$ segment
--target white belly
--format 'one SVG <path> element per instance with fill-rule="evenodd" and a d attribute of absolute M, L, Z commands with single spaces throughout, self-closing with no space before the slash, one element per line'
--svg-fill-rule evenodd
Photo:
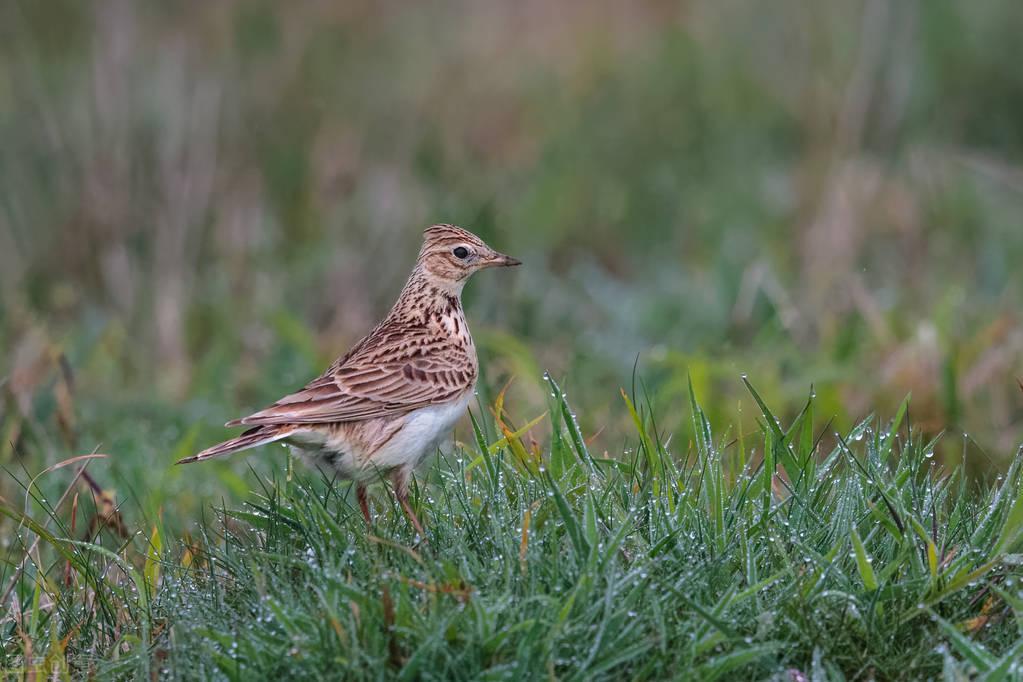
<path fill-rule="evenodd" d="M 426 457 L 433 453 L 450 433 L 456 423 L 464 414 L 473 395 L 473 391 L 468 391 L 458 402 L 446 405 L 437 405 L 419 409 L 394 419 L 401 421 L 391 437 L 377 447 L 370 447 L 367 441 L 375 440 L 359 432 L 360 425 L 354 423 L 352 431 L 341 430 L 329 436 L 320 430 L 300 431 L 288 438 L 288 443 L 314 467 L 335 472 L 344 478 L 370 480 L 397 468 L 414 468 Z M 390 434 L 390 424 L 384 429 Z"/>
<path fill-rule="evenodd" d="M 431 406 L 414 411 L 405 416 L 405 422 L 401 430 L 373 455 L 367 463 L 371 470 L 377 468 L 386 470 L 404 466 L 415 467 L 427 456 L 433 453 L 436 449 L 447 437 L 459 419 L 465 414 L 472 392 L 467 392 L 466 396 L 454 404 Z"/>

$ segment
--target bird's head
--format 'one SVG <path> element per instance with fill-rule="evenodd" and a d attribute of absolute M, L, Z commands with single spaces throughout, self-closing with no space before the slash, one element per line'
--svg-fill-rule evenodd
<path fill-rule="evenodd" d="M 520 261 L 498 252 L 491 248 L 477 236 L 461 228 L 446 224 L 438 224 L 424 231 L 424 241 L 418 257 L 417 265 L 431 281 L 447 289 L 460 290 L 469 276 L 479 270 L 491 267 L 505 267 L 521 265 Z"/>

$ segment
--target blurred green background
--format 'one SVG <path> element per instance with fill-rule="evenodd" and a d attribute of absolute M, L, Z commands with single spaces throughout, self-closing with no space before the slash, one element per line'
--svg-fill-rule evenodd
<path fill-rule="evenodd" d="M 96 448 L 112 457 L 89 468 L 98 479 L 155 512 L 169 500 L 186 512 L 219 495 L 244 495 L 247 467 L 281 466 L 268 453 L 184 471 L 173 460 L 228 433 L 219 424 L 303 384 L 368 330 L 389 308 L 414 260 L 422 229 L 435 221 L 461 224 L 527 264 L 522 269 L 479 275 L 466 290 L 466 306 L 484 361 L 483 397 L 488 400 L 513 376 L 507 402 L 520 423 L 545 409 L 544 369 L 561 380 L 595 449 L 621 452 L 627 438 L 620 389 L 644 381 L 663 430 L 677 432 L 674 450 L 685 453 L 687 375 L 720 433 L 729 423 L 753 429 L 753 407 L 738 378 L 745 372 L 774 408 L 796 411 L 814 384 L 819 414 L 841 429 L 874 412 L 887 416 L 912 391 L 911 420 L 931 435 L 947 428 L 944 457 L 978 449 L 974 470 L 1000 466 L 1022 440 L 1023 288 L 1023 73 L 1018 58 L 1023 5 L 1015 0 L 594 2 L 284 3 L 256 0 L 197 3 L 8 0 L 0 5 L 0 372 L 5 379 L 0 465 L 30 472 Z"/>

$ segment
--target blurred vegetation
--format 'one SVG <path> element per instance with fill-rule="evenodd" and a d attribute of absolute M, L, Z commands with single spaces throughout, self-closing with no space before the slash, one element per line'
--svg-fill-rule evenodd
<path fill-rule="evenodd" d="M 480 448 L 507 457 L 560 451 L 569 428 L 574 446 L 621 463 L 654 447 L 681 468 L 729 475 L 729 510 L 753 508 L 736 480 L 745 464 L 764 466 L 773 428 L 739 380 L 746 373 L 783 424 L 795 422 L 813 385 L 816 396 L 799 452 L 872 461 L 892 443 L 846 447 L 832 435 L 849 432 L 871 413 L 891 416 L 911 392 L 904 450 L 974 477 L 922 483 L 839 469 L 840 495 L 821 477 L 819 497 L 838 509 L 811 537 L 784 538 L 800 498 L 784 476 L 761 475 L 765 520 L 746 544 L 687 550 L 707 581 L 684 585 L 702 600 L 704 584 L 745 596 L 758 569 L 794 573 L 792 561 L 837 566 L 818 584 L 848 591 L 879 628 L 850 632 L 843 606 L 826 664 L 852 675 L 866 671 L 996 672 L 1019 651 L 1013 618 L 984 581 L 959 584 L 977 562 L 992 570 L 1010 546 L 980 514 L 997 490 L 1007 529 L 1018 524 L 1019 470 L 992 486 L 1023 440 L 1023 282 L 1023 74 L 1017 57 L 1023 5 L 1011 0 L 677 2 L 327 3 L 9 0 L 0 4 L 0 467 L 0 527 L 3 666 L 31 660 L 95 671 L 90 659 L 126 657 L 122 674 L 147 668 L 182 625 L 160 617 L 193 608 L 219 633 L 219 579 L 188 594 L 175 592 L 196 565 L 237 552 L 226 578 L 277 562 L 230 522 L 253 519 L 230 512 L 259 485 L 290 521 L 261 537 L 282 539 L 289 561 L 303 560 L 296 533 L 319 522 L 311 501 L 341 519 L 344 491 L 293 483 L 284 458 L 265 451 L 185 470 L 171 463 L 228 433 L 218 425 L 303 384 L 365 333 L 390 306 L 412 263 L 423 227 L 441 221 L 461 224 L 527 264 L 513 273 L 485 273 L 469 284 L 465 301 L 484 365 L 477 416 L 489 431 Z M 598 508 L 602 532 L 678 501 L 612 481 L 620 502 L 595 507 L 566 486 L 567 506 L 537 508 L 552 519 L 525 562 L 558 573 L 571 520 Z M 482 545 L 451 517 L 438 514 L 438 539 L 489 599 L 502 597 Z M 627 535 L 638 556 L 683 528 L 733 537 L 720 519 L 703 513 L 713 489 L 697 487 L 688 513 Z M 791 658 L 732 659 L 714 631 L 710 661 L 768 674 L 784 663 L 817 669 L 815 644 L 792 650 Z M 422 475 L 423 489 L 478 496 L 485 481 L 464 478 L 459 454 Z M 920 630 L 903 631 L 893 616 L 952 585 L 957 591 Z M 360 526 L 344 517 L 342 534 L 364 568 L 406 556 L 402 546 L 371 556 Z M 402 575 L 360 575 L 360 590 L 393 589 L 401 620 L 417 613 Z M 764 625 L 753 648 L 817 637 L 820 623 Z M 534 470 L 505 487 L 538 505 L 560 486 Z M 687 611 L 681 624 L 645 623 L 641 631 L 673 637 L 714 630 Z M 873 524 L 896 489 L 915 533 Z M 523 511 L 510 497 L 495 518 L 470 517 L 512 555 L 516 538 L 498 536 L 493 524 Z M 705 414 L 737 468 L 723 470 L 698 428 Z M 284 658 L 258 638 L 276 632 L 269 620 L 243 644 L 272 664 Z M 552 412 L 546 370 L 562 384 L 577 414 Z M 745 634 L 748 607 L 719 597 L 731 632 Z M 561 577 L 549 576 L 525 593 L 561 605 Z M 596 572 L 598 588 L 635 569 L 629 555 Z M 544 418 L 510 453 L 486 443 Z M 877 593 L 868 584 L 870 555 L 891 567 Z M 991 584 L 1018 585 L 1018 564 L 999 564 Z M 367 632 L 388 621 L 387 606 L 367 601 Z M 224 672 L 220 650 L 192 660 L 196 670 Z M 218 524 L 198 522 L 215 501 L 224 537 L 199 537 Z M 781 590 L 756 600 L 759 612 L 792 600 Z M 668 566 L 649 589 L 689 580 Z M 345 586 L 317 564 L 308 581 Z M 619 388 L 650 411 L 633 420 Z M 118 557 L 59 538 L 95 539 Z M 285 577 L 269 591 L 287 602 L 293 585 Z M 413 630 L 408 641 L 439 631 L 429 619 Z M 941 652 L 928 648 L 939 629 L 952 643 Z M 325 623 L 314 604 L 296 622 Z M 587 629 L 600 614 L 588 612 L 568 623 Z M 243 607 L 261 597 L 244 590 L 231 594 Z M 369 639 L 374 666 L 388 642 Z M 744 553 L 756 559 L 737 570 L 728 562 Z M 467 423 L 456 434 L 459 443 L 475 443 Z M 945 430 L 933 460 L 925 444 Z M 690 379 L 703 410 L 689 404 Z M 768 440 L 742 444 L 760 428 Z"/>
<path fill-rule="evenodd" d="M 792 417 L 813 383 L 820 421 L 845 430 L 874 410 L 888 415 L 912 392 L 911 421 L 926 432 L 970 433 L 944 440 L 946 458 L 977 448 L 972 468 L 1002 467 L 1023 436 L 1021 285 L 1016 268 L 1023 258 L 1023 74 L 1015 58 L 1023 7 L 1017 2 L 709 2 L 432 3 L 427 6 L 249 1 L 191 4 L 64 0 L 0 5 L 0 369 L 6 392 L 0 465 L 34 471 L 96 448 L 112 457 L 91 467 L 154 514 L 170 500 L 186 515 L 212 497 L 243 494 L 246 466 L 267 467 L 268 457 L 237 458 L 188 475 L 169 467 L 178 454 L 223 435 L 218 424 L 300 385 L 364 333 L 387 310 L 410 267 L 423 227 L 442 220 L 464 225 L 528 264 L 517 273 L 479 276 L 467 290 L 467 305 L 485 364 L 483 402 L 512 376 L 508 407 L 524 423 L 544 410 L 543 369 L 562 379 L 597 450 L 619 451 L 630 430 L 618 390 L 639 380 L 656 400 L 661 426 L 691 440 L 684 413 L 686 380 L 691 376 L 712 422 L 753 424 L 739 375 L 747 372 L 782 415 Z"/>

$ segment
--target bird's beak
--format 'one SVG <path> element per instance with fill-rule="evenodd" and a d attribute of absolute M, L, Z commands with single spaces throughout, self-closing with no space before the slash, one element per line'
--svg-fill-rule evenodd
<path fill-rule="evenodd" d="M 486 261 L 486 265 L 489 267 L 508 267 L 522 265 L 521 261 L 501 253 L 495 251 L 490 254 Z"/>

